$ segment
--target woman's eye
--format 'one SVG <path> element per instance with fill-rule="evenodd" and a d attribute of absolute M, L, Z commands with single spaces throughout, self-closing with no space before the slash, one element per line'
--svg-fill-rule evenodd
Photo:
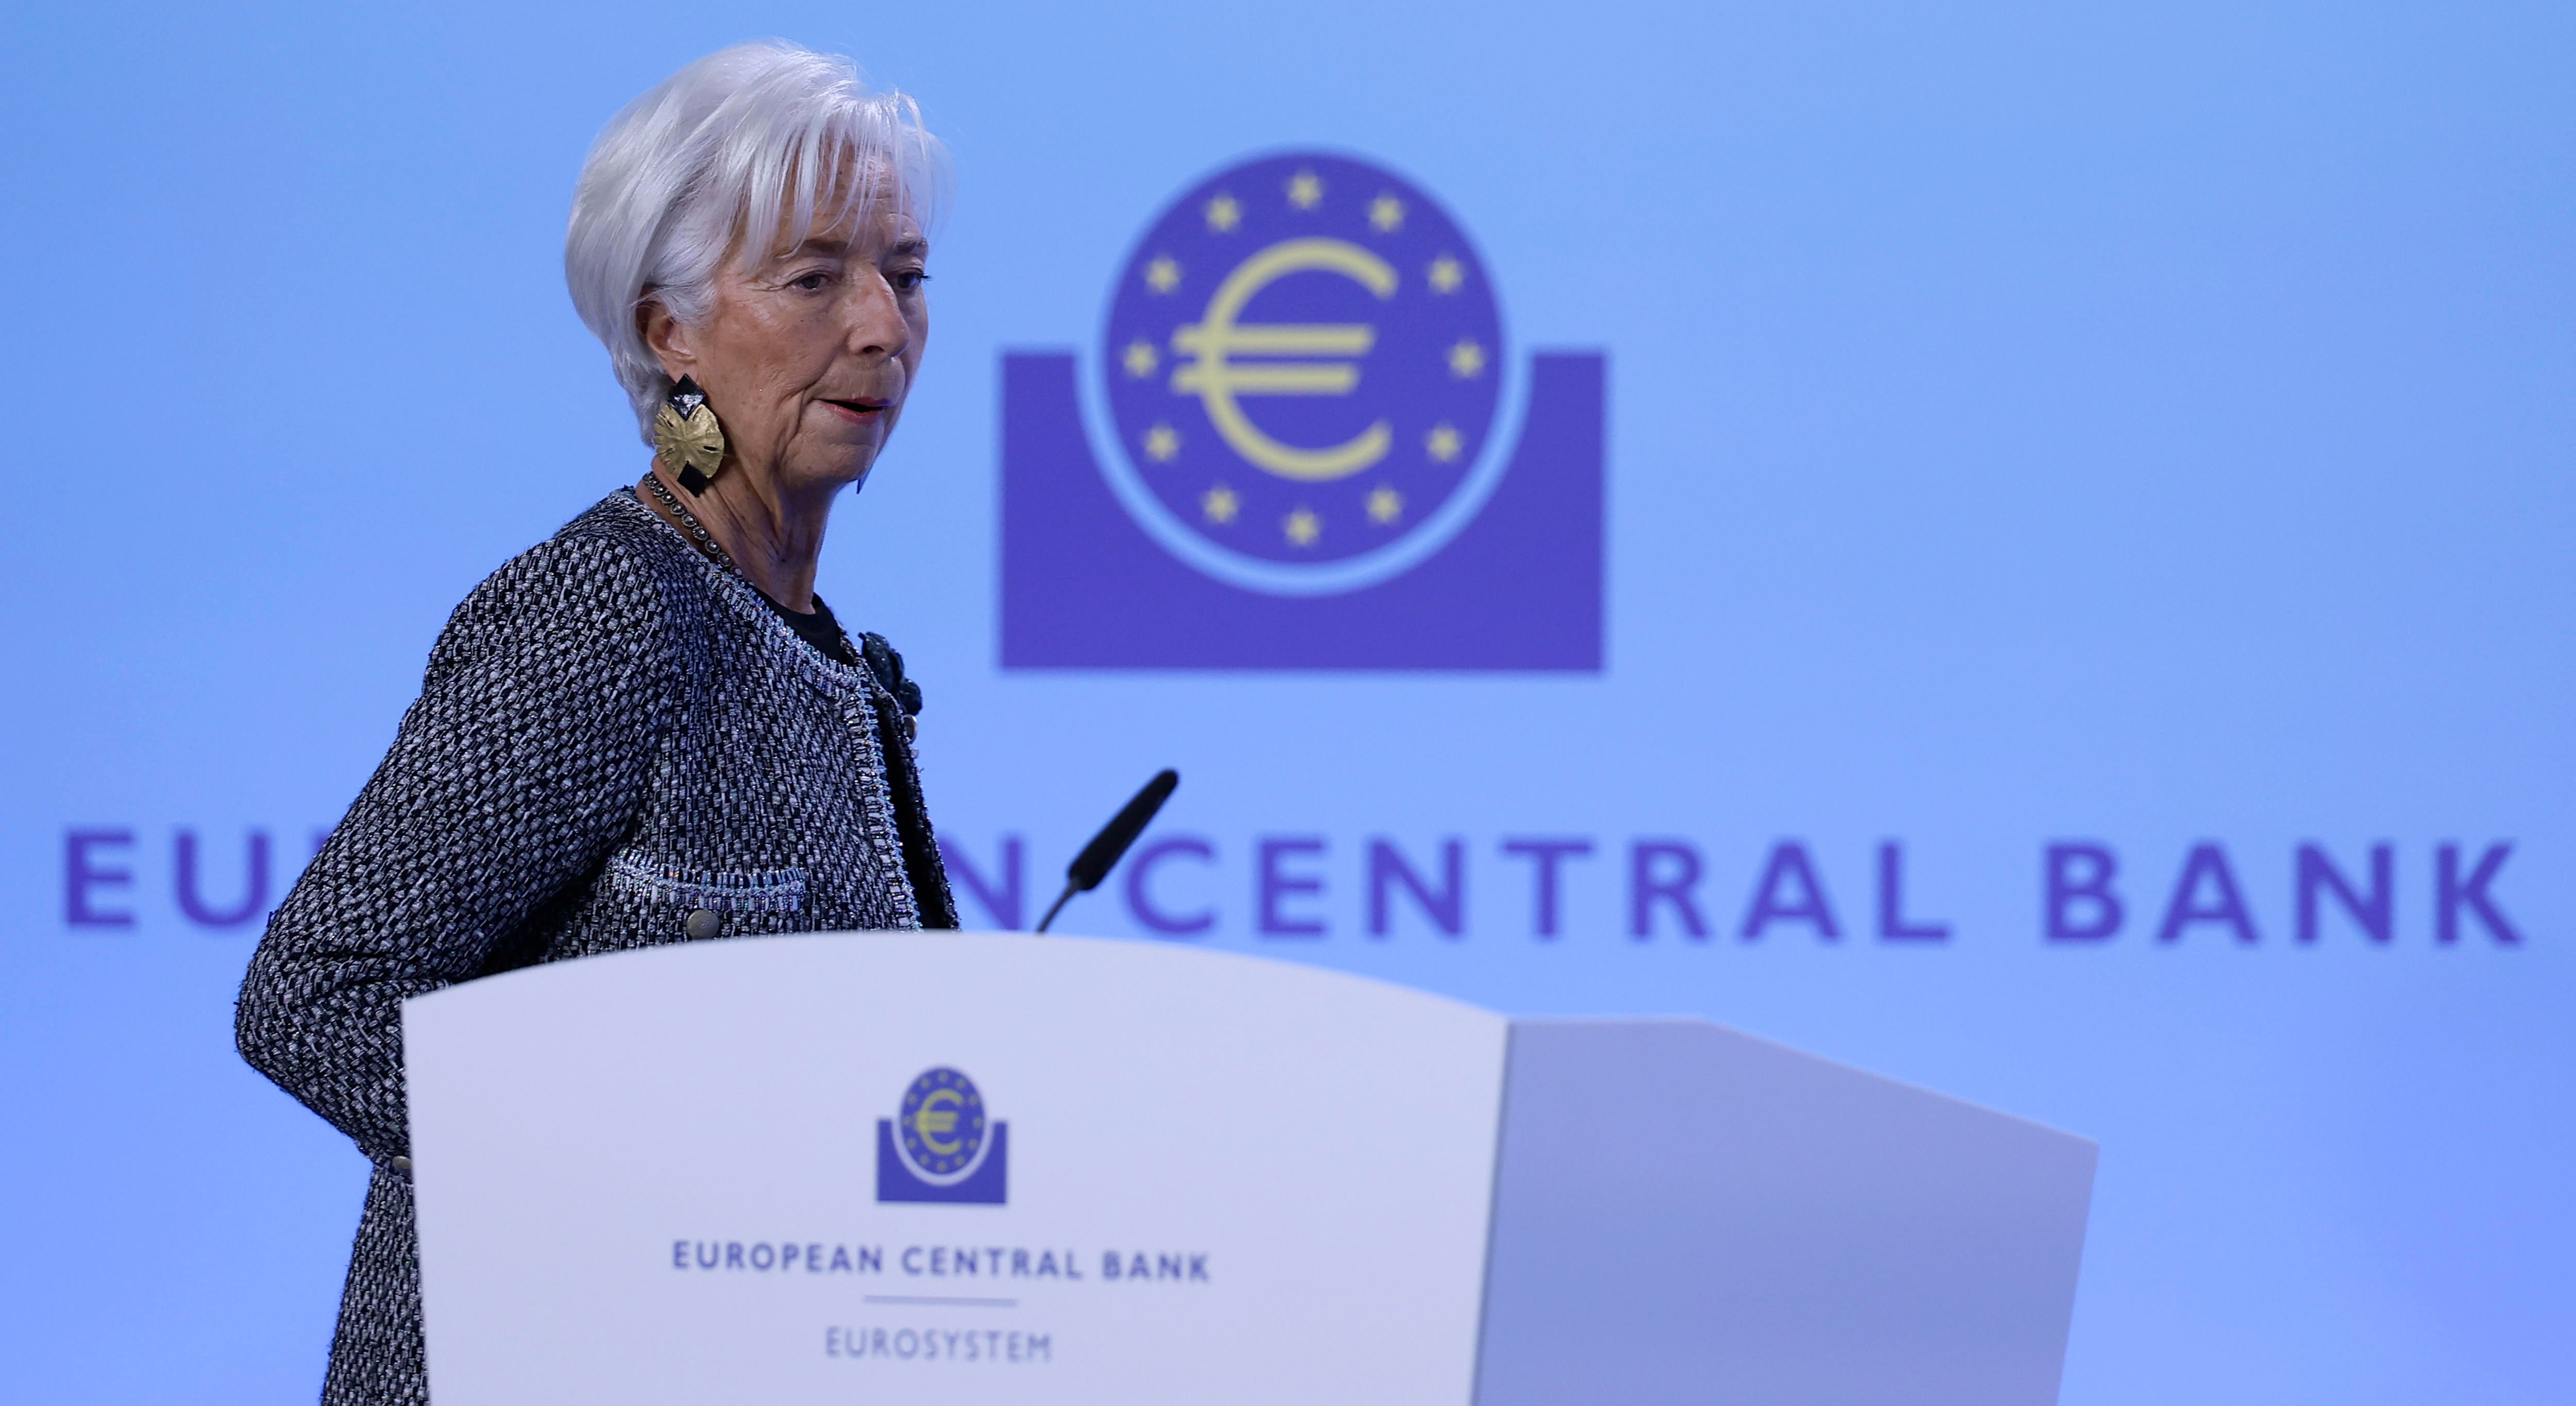
<path fill-rule="evenodd" d="M 894 290 L 900 293 L 909 293 L 918 289 L 930 276 L 921 270 L 906 269 L 897 271 L 889 276 L 889 283 Z"/>
<path fill-rule="evenodd" d="M 830 275 L 821 271 L 816 271 L 791 280 L 789 286 L 804 291 L 818 291 L 828 285 Z"/>

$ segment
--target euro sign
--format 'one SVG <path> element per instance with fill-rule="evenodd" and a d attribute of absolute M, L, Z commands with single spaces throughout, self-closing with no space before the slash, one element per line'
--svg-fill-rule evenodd
<path fill-rule="evenodd" d="M 953 1155 L 961 1149 L 963 1143 L 954 1136 L 960 1119 L 958 1109 L 964 1100 L 955 1089 L 941 1089 L 928 1096 L 915 1116 L 915 1127 L 923 1143 L 934 1153 L 943 1157 Z"/>
<path fill-rule="evenodd" d="M 1386 262 L 1358 245 L 1331 238 L 1297 238 L 1270 245 L 1234 269 L 1214 292 L 1200 322 L 1179 327 L 1172 336 L 1173 351 L 1192 358 L 1176 367 L 1169 386 L 1174 393 L 1197 395 L 1220 436 L 1240 457 L 1275 475 L 1307 482 L 1327 482 L 1364 470 L 1384 457 L 1393 439 L 1389 423 L 1381 418 L 1355 438 L 1327 448 L 1311 449 L 1282 444 L 1254 425 L 1238 404 L 1239 395 L 1348 395 L 1358 386 L 1359 367 L 1352 361 L 1232 361 L 1238 355 L 1317 358 L 1366 356 L 1375 342 L 1375 328 L 1364 323 L 1240 324 L 1235 320 L 1254 296 L 1277 279 L 1296 272 L 1323 271 L 1349 277 L 1384 302 L 1396 292 L 1397 274 Z"/>

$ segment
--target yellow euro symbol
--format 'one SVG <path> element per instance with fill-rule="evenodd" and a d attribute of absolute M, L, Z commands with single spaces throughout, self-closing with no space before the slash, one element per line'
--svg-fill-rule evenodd
<path fill-rule="evenodd" d="M 1234 354 L 1304 357 L 1363 356 L 1373 347 L 1375 328 L 1366 324 L 1237 324 L 1235 319 L 1255 294 L 1284 275 L 1307 271 L 1336 272 L 1362 285 L 1382 301 L 1391 297 L 1397 288 L 1397 273 L 1384 261 L 1360 246 L 1330 238 L 1299 238 L 1272 244 L 1233 270 L 1215 290 L 1200 322 L 1179 327 L 1172 336 L 1173 351 L 1195 358 L 1176 367 L 1169 387 L 1176 393 L 1197 395 L 1223 440 L 1246 460 L 1276 475 L 1308 482 L 1330 481 L 1361 471 L 1385 456 L 1392 441 L 1391 427 L 1382 418 L 1356 437 L 1329 448 L 1307 449 L 1279 443 L 1254 425 L 1236 402 L 1243 395 L 1347 395 L 1357 386 L 1359 371 L 1353 362 L 1232 362 Z"/>
<path fill-rule="evenodd" d="M 964 1101 L 956 1090 L 942 1088 L 927 1096 L 914 1116 L 915 1127 L 925 1146 L 933 1153 L 942 1156 L 954 1155 L 963 1144 L 956 1137 L 942 1137 L 956 1131 L 959 1120 L 957 1106 Z"/>

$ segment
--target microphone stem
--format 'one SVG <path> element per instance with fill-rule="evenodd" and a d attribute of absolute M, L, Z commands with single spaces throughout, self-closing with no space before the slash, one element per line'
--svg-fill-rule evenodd
<path fill-rule="evenodd" d="M 1044 934 L 1054 918 L 1074 894 L 1079 891 L 1079 885 L 1072 883 L 1068 883 L 1036 926 L 1035 933 Z"/>

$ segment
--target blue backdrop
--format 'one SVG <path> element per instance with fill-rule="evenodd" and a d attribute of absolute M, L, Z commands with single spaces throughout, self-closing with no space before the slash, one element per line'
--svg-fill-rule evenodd
<path fill-rule="evenodd" d="M 231 996 L 265 910 L 382 753 L 444 614 L 482 575 L 642 468 L 627 409 L 560 285 L 561 224 L 586 143 L 617 106 L 698 53 L 758 33 L 846 51 L 919 98 L 956 157 L 960 198 L 939 237 L 928 371 L 876 481 L 836 522 L 821 585 L 844 619 L 890 635 L 925 686 L 924 767 L 943 832 L 993 891 L 969 922 L 1026 914 L 1104 812 L 1157 765 L 1183 770 L 1149 901 L 1213 921 L 1197 936 L 1154 937 L 1114 881 L 1063 926 L 1265 952 L 1410 982 L 1518 1013 L 1691 1012 L 2099 1138 L 2104 1150 L 2065 1383 L 2068 1403 L 2557 1401 L 2576 1374 L 2570 806 L 2576 331 L 2575 14 L 2562 5 L 1399 5 L 1320 2 L 1283 8 L 460 4 L 399 11 L 15 6 L 0 251 L 15 280 L 0 378 L 8 419 L 0 853 L 12 904 L 0 935 L 0 1383 L 17 1400 L 166 1402 L 295 1399 L 316 1388 L 363 1178 L 357 1154 L 232 1056 Z M 1485 672 L 1004 669 L 1000 553 L 1004 352 L 1097 358 L 1116 283 L 1160 212 L 1211 173 L 1273 150 L 1342 151 L 1419 183 L 1477 244 L 1515 361 L 1560 347 L 1601 355 L 1607 392 L 1601 668 Z M 1430 879 L 1457 846 L 1455 922 L 1384 882 L 1387 852 Z M 1558 933 L 1539 933 L 1533 840 L 1564 841 Z M 2385 942 L 2366 932 L 2377 847 L 2387 850 Z M 1902 869 L 1902 911 L 1882 911 L 1885 853 Z"/>

